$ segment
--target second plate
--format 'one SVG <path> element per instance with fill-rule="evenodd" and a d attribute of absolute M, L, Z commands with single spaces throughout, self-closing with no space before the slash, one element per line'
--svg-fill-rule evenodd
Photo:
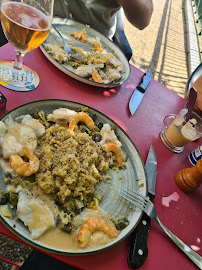
<path fill-rule="evenodd" d="M 98 87 L 106 88 L 110 88 L 118 86 L 122 84 L 127 80 L 130 74 L 130 66 L 127 59 L 122 51 L 109 39 L 93 29 L 86 25 L 81 24 L 77 22 L 65 19 L 54 18 L 52 22 L 57 29 L 63 36 L 66 39 L 67 43 L 72 42 L 73 38 L 69 34 L 74 31 L 81 32 L 85 27 L 88 37 L 92 38 L 96 38 L 101 41 L 103 48 L 110 52 L 115 53 L 115 54 L 122 64 L 124 69 L 124 73 L 120 80 L 107 84 L 102 83 L 98 83 L 90 80 L 88 78 L 84 78 L 80 76 L 75 73 L 75 69 L 72 67 L 71 63 L 65 63 L 61 64 L 54 59 L 45 49 L 45 44 L 58 45 L 63 45 L 62 39 L 58 35 L 52 28 L 46 40 L 40 47 L 43 53 L 51 63 L 55 65 L 59 69 L 66 74 L 73 78 L 86 84 L 92 85 Z M 86 43 L 82 43 L 82 48 L 87 51 L 90 51 L 90 46 L 89 49 Z M 74 40 L 74 46 L 81 46 L 81 42 Z"/>

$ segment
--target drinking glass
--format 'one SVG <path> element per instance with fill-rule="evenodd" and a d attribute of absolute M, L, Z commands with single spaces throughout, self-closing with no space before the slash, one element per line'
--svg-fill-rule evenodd
<path fill-rule="evenodd" d="M 16 52 L 16 57 L 15 61 L 4 61 L 3 67 L 0 64 L 0 79 L 4 81 L 5 83 L 13 86 L 19 88 L 28 88 L 33 85 L 36 77 L 34 70 L 23 64 L 23 58 L 26 53 L 31 51 L 37 48 L 44 42 L 48 35 L 51 27 L 53 14 L 53 10 L 54 0 L 1 0 L 1 21 L 4 33 L 8 40 L 14 48 Z"/>
<path fill-rule="evenodd" d="M 189 121 L 185 122 L 185 118 L 187 114 L 188 110 L 186 105 L 179 113 L 178 115 L 172 114 L 167 115 L 164 119 L 164 125 L 166 129 L 165 129 L 160 132 L 160 136 L 162 141 L 169 150 L 176 153 L 180 153 L 184 150 L 184 146 L 190 142 L 194 141 L 201 137 L 202 135 L 202 118 L 197 112 L 193 111 L 189 120 Z M 169 126 L 168 122 L 169 119 L 173 119 L 173 120 Z"/>

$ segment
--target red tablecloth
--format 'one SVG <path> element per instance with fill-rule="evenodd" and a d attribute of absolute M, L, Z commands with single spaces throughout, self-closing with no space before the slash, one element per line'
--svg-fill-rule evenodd
<path fill-rule="evenodd" d="M 96 109 L 107 115 L 119 124 L 127 133 L 131 138 L 139 150 L 144 162 L 145 162 L 151 143 L 157 155 L 158 165 L 157 173 L 156 194 L 154 202 L 158 215 L 163 224 L 168 228 L 188 245 L 195 249 L 198 254 L 202 256 L 202 187 L 199 187 L 196 191 L 191 194 L 185 194 L 179 190 L 174 181 L 174 174 L 185 167 L 191 167 L 187 157 L 190 152 L 202 143 L 201 139 L 195 142 L 186 145 L 185 150 L 180 154 L 175 154 L 171 152 L 164 146 L 159 137 L 159 132 L 164 128 L 163 124 L 163 120 L 166 115 L 170 113 L 178 113 L 184 105 L 186 101 L 156 81 L 152 79 L 141 105 L 132 117 L 129 112 L 128 103 L 131 95 L 135 87 L 139 82 L 144 72 L 131 65 L 131 73 L 129 78 L 123 85 L 113 89 L 105 89 L 93 87 L 79 82 L 71 78 L 63 73 L 50 63 L 39 49 L 25 55 L 24 62 L 33 68 L 38 72 L 40 79 L 40 84 L 35 90 L 28 92 L 18 92 L 12 91 L 0 86 L 0 90 L 8 99 L 6 110 L 0 112 L 0 116 L 15 107 L 31 101 L 43 99 L 63 99 L 83 103 Z M 168 269 L 189 270 L 197 268 L 175 245 L 161 230 L 159 226 L 152 221 L 148 241 L 149 254 L 145 263 L 140 269 L 146 270 L 157 269 Z M 97 270 L 106 269 L 129 269 L 127 262 L 127 257 L 130 237 L 129 237 L 116 246 L 106 251 L 96 254 L 84 256 L 62 256 L 51 254 L 51 256 L 70 264 L 80 269 L 92 269 Z M 0 60 L 7 59 L 14 59 L 15 55 L 13 49 L 10 45 L 6 45 L 0 48 Z M 162 197 L 172 195 L 176 191 L 179 196 L 179 200 L 170 202 L 169 208 L 162 204 Z M 2 223 L 0 223 L 0 232 L 21 242 L 21 240 L 8 231 Z"/>

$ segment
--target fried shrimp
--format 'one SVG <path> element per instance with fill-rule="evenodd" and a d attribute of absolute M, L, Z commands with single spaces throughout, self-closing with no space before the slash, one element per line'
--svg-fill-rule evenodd
<path fill-rule="evenodd" d="M 25 162 L 20 156 L 16 155 L 11 155 L 10 160 L 10 164 L 14 171 L 18 174 L 22 176 L 29 176 L 37 172 L 39 168 L 39 160 L 28 148 L 24 146 L 23 149 L 24 154 L 29 158 L 29 162 Z"/>
<path fill-rule="evenodd" d="M 87 40 L 87 34 L 85 29 L 84 29 L 80 32 L 76 32 L 76 31 L 71 33 L 70 35 L 74 37 L 75 39 L 80 40 L 84 42 L 88 41 Z"/>
<path fill-rule="evenodd" d="M 83 112 L 78 112 L 77 114 L 72 117 L 69 123 L 69 130 L 70 132 L 74 130 L 75 126 L 80 122 L 82 122 L 91 130 L 93 130 L 95 128 L 94 121 L 92 119 L 87 113 Z"/>
<path fill-rule="evenodd" d="M 90 38 L 89 37 L 88 42 L 93 48 L 94 46 L 94 51 L 103 52 L 102 45 L 102 43 L 98 40 L 97 40 L 94 38 Z"/>
<path fill-rule="evenodd" d="M 93 50 L 98 51 L 102 52 L 103 51 L 102 47 L 102 43 L 100 41 L 96 41 L 94 44 L 95 49 Z"/>
<path fill-rule="evenodd" d="M 104 83 L 103 82 L 101 77 L 98 73 L 96 69 L 94 72 L 91 72 L 92 77 L 93 81 L 100 83 Z"/>
<path fill-rule="evenodd" d="M 91 235 L 94 231 L 101 231 L 114 238 L 117 237 L 118 233 L 116 230 L 111 227 L 101 219 L 92 218 L 84 222 L 84 223 L 80 229 L 77 236 L 77 240 L 81 247 L 85 247 L 88 243 L 90 239 Z"/>
<path fill-rule="evenodd" d="M 122 166 L 123 161 L 122 160 L 122 156 L 120 148 L 115 144 L 113 143 L 107 143 L 103 145 L 102 144 L 102 148 L 105 152 L 109 152 L 109 151 L 114 153 L 116 157 L 117 163 L 119 167 Z"/>

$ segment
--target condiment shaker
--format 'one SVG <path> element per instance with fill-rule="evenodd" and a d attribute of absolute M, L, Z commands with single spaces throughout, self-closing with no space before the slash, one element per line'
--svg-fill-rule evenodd
<path fill-rule="evenodd" d="M 197 189 L 200 185 L 202 181 L 202 156 L 199 161 L 196 164 L 196 165 L 191 168 L 187 168 L 183 169 L 176 174 L 175 177 L 175 181 L 178 187 L 184 192 L 189 193 L 187 192 L 192 192 Z"/>

